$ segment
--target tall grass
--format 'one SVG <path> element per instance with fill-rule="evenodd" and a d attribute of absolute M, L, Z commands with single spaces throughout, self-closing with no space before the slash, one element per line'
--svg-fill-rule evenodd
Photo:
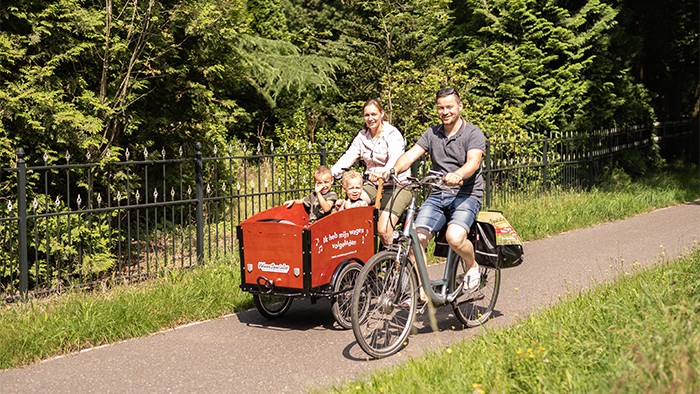
<path fill-rule="evenodd" d="M 607 183 L 588 192 L 573 192 L 542 195 L 511 203 L 506 206 L 494 206 L 493 209 L 503 211 L 505 216 L 525 240 L 539 239 L 555 234 L 604 222 L 626 218 L 655 209 L 674 205 L 681 202 L 692 201 L 700 197 L 700 178 L 696 167 L 690 167 L 654 174 L 635 182 L 623 176 L 611 178 Z"/>
<path fill-rule="evenodd" d="M 209 266 L 188 271 L 173 270 L 159 278 L 148 282 L 87 293 L 76 291 L 46 300 L 34 300 L 25 304 L 6 305 L 0 314 L 0 368 L 7 368 L 30 363 L 53 356 L 148 334 L 189 322 L 209 319 L 252 307 L 251 297 L 240 290 L 240 272 L 238 266 L 216 263 Z"/>
<path fill-rule="evenodd" d="M 240 271 L 234 255 L 214 253 L 207 266 L 184 271 L 173 269 L 146 283 L 98 290 L 88 293 L 76 291 L 50 299 L 32 300 L 26 303 L 4 304 L 0 310 L 0 368 L 8 368 L 27 364 L 46 358 L 112 342 L 145 335 L 185 323 L 207 319 L 249 308 L 252 304 L 251 295 L 240 291 Z M 504 207 L 505 214 L 516 228 L 529 240 L 604 221 L 626 217 L 655 208 L 700 198 L 700 186 L 696 168 L 685 171 L 674 171 L 638 182 L 631 182 L 599 189 L 586 194 L 568 193 L 531 199 L 528 204 Z"/>
<path fill-rule="evenodd" d="M 583 294 L 569 298 L 508 328 L 492 331 L 475 339 L 435 351 L 396 367 L 333 389 L 340 393 L 371 392 L 398 393 L 509 393 L 513 392 L 534 393 L 558 392 L 575 393 L 602 393 L 621 392 L 644 393 L 695 393 L 700 391 L 700 250 L 696 249 L 686 256 L 672 263 L 622 276 L 614 284 L 603 284 Z"/>

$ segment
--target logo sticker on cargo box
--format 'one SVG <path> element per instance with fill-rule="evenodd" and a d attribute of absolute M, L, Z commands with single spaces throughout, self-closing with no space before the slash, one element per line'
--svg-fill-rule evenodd
<path fill-rule="evenodd" d="M 267 272 L 282 273 L 288 273 L 290 268 L 288 264 L 283 263 L 279 264 L 275 263 L 270 263 L 259 261 L 256 267 L 261 271 Z"/>

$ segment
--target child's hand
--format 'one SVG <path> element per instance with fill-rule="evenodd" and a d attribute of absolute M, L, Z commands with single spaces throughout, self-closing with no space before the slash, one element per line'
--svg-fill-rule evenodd
<path fill-rule="evenodd" d="M 324 184 L 320 183 L 321 184 L 317 183 L 314 188 L 315 192 L 316 192 L 317 196 L 321 193 L 324 187 Z"/>

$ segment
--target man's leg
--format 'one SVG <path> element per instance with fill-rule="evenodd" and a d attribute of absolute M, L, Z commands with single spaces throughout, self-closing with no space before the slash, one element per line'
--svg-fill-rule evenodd
<path fill-rule="evenodd" d="M 446 239 L 450 247 L 465 261 L 467 270 L 476 266 L 473 243 L 467 239 L 468 232 L 462 226 L 455 224 L 451 224 L 447 226 Z"/>
<path fill-rule="evenodd" d="M 446 233 L 446 239 L 451 248 L 464 260 L 466 268 L 464 280 L 466 292 L 472 292 L 477 290 L 480 284 L 480 275 L 479 268 L 475 260 L 474 246 L 467 237 L 469 230 L 474 222 L 481 207 L 480 201 L 472 198 L 458 197 L 453 202 L 452 207 L 452 215 Z"/>

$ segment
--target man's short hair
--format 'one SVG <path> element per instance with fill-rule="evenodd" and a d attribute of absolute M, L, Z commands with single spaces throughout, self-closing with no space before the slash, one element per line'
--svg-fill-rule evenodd
<path fill-rule="evenodd" d="M 449 96 L 450 95 L 455 95 L 457 99 L 458 102 L 462 102 L 459 94 L 456 89 L 455 89 L 451 87 L 446 87 L 448 88 L 442 88 L 437 91 L 436 96 L 436 100 L 440 98 Z"/>

